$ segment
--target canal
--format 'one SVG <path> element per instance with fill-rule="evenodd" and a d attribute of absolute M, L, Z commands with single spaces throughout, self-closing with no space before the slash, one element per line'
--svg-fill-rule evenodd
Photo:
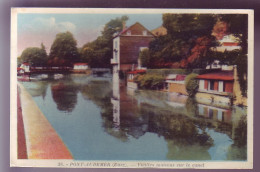
<path fill-rule="evenodd" d="M 198 104 L 195 100 L 187 98 L 188 97 L 160 91 L 144 90 L 134 90 L 128 89 L 121 84 L 118 94 L 115 98 L 115 92 L 111 76 L 99 77 L 83 75 L 84 74 L 69 74 L 57 80 L 50 79 L 26 82 L 21 82 L 31 95 L 38 106 L 62 139 L 76 160 L 216 160 L 222 160 L 226 161 L 233 160 L 247 160 L 247 113 L 246 108 L 238 107 L 233 107 L 229 109 L 224 109 L 206 105 Z"/>

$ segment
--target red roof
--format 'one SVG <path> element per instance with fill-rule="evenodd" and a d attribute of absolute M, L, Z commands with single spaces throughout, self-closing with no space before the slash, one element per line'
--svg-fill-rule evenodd
<path fill-rule="evenodd" d="M 132 28 L 136 25 L 140 25 L 141 26 L 146 30 L 148 31 L 146 32 L 148 32 L 152 35 L 154 36 L 155 35 L 151 32 L 138 22 L 134 23 L 136 24 L 131 25 L 131 26 L 124 29 L 119 33 L 115 36 L 113 37 L 115 38 L 123 34 Z"/>
<path fill-rule="evenodd" d="M 199 79 L 203 79 L 216 80 L 223 80 L 230 81 L 234 80 L 233 71 L 232 72 L 228 71 L 229 72 L 223 71 L 222 72 L 218 72 L 210 73 L 199 75 L 195 78 Z"/>
<path fill-rule="evenodd" d="M 23 70 L 25 69 L 19 67 L 18 66 L 17 71 Z"/>
<path fill-rule="evenodd" d="M 136 70 L 128 72 L 128 74 L 136 74 L 145 73 L 146 71 L 147 70 L 139 69 L 141 70 Z"/>
<path fill-rule="evenodd" d="M 238 46 L 239 44 L 240 43 L 232 42 L 225 42 L 224 41 L 223 46 Z"/>
<path fill-rule="evenodd" d="M 74 65 L 78 66 L 87 65 L 89 64 L 87 63 L 75 63 Z"/>

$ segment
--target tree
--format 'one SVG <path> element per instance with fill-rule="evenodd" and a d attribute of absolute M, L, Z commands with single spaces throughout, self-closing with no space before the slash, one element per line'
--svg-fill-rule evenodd
<path fill-rule="evenodd" d="M 71 65 L 79 60 L 79 53 L 77 47 L 77 42 L 74 38 L 71 32 L 65 32 L 63 33 L 58 33 L 51 47 L 50 52 L 48 63 L 51 65 L 55 64 L 55 62 L 61 65 Z"/>
<path fill-rule="evenodd" d="M 198 86 L 199 88 L 198 83 L 196 79 L 197 75 L 197 74 L 192 73 L 188 75 L 185 79 L 185 83 L 186 89 L 188 93 L 189 98 L 190 97 L 194 97 L 196 94 L 198 90 Z"/>
<path fill-rule="evenodd" d="M 91 67 L 110 67 L 110 60 L 112 56 L 113 52 L 113 39 L 114 35 L 120 32 L 123 28 L 123 23 L 124 23 L 128 20 L 128 16 L 123 16 L 120 18 L 112 19 L 105 25 L 101 36 L 100 36 L 95 40 L 91 42 L 85 44 L 80 50 L 80 56 L 82 61 L 87 62 L 88 62 Z"/>
<path fill-rule="evenodd" d="M 204 56 L 211 45 L 211 41 L 207 40 L 213 40 L 211 33 L 213 27 L 217 19 L 215 15 L 211 14 L 163 14 L 163 25 L 167 30 L 167 35 L 162 36 L 158 37 L 153 41 L 151 42 L 149 47 L 152 61 L 156 64 L 161 63 L 170 63 L 181 62 L 177 65 L 184 68 L 192 67 L 191 63 L 198 60 L 195 59 Z M 200 61 L 195 63 L 200 64 Z M 192 48 L 197 45 L 195 49 Z M 199 44 L 203 42 L 203 45 Z M 182 66 L 179 64 L 185 64 Z M 150 65 L 154 68 L 155 66 Z M 188 60 L 189 56 L 191 58 Z"/>
<path fill-rule="evenodd" d="M 211 32 L 213 27 L 216 22 L 216 18 L 214 14 L 163 14 L 163 26 L 167 29 L 167 33 L 173 38 L 179 38 L 183 40 L 188 40 L 191 38 L 203 36 L 207 35 L 211 35 Z"/>
<path fill-rule="evenodd" d="M 31 66 L 42 66 L 46 65 L 47 59 L 47 54 L 43 44 L 41 44 L 41 48 L 35 47 L 30 47 L 25 49 L 22 53 L 22 54 L 19 59 L 20 63 L 21 63 L 25 62 L 30 63 Z"/>
<path fill-rule="evenodd" d="M 151 60 L 150 61 L 150 56 L 149 49 L 145 48 L 147 49 L 144 49 L 140 52 L 139 57 L 142 67 L 148 67 Z"/>

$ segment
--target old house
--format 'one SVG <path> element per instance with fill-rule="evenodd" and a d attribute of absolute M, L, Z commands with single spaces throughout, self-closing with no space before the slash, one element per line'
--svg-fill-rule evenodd
<path fill-rule="evenodd" d="M 224 106 L 232 104 L 231 96 L 232 97 L 233 96 L 234 78 L 234 74 L 233 70 L 231 71 L 221 71 L 203 74 L 196 77 L 199 83 L 199 87 L 198 92 L 196 95 L 196 100 L 197 98 L 198 102 L 209 104 L 213 103 L 217 105 Z"/>
<path fill-rule="evenodd" d="M 134 70 L 139 67 L 141 66 L 140 61 L 139 59 L 138 61 L 140 51 L 144 49 L 149 47 L 149 43 L 153 40 L 154 36 L 151 32 L 138 22 L 133 25 L 125 29 L 114 37 L 113 42 L 113 59 L 111 59 L 111 63 L 113 66 L 113 71 L 116 72 L 123 71 L 121 72 L 126 73 L 128 71 Z"/>
<path fill-rule="evenodd" d="M 239 44 L 240 41 L 238 37 L 237 37 L 232 34 L 230 34 L 225 36 L 220 40 L 218 40 L 219 45 L 213 48 L 212 49 L 212 50 L 220 52 L 229 51 L 236 50 L 240 50 L 241 48 L 241 46 Z"/>

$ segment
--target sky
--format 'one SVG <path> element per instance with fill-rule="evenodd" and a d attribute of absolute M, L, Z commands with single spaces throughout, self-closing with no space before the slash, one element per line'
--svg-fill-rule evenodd
<path fill-rule="evenodd" d="M 42 42 L 45 45 L 47 53 L 48 53 L 57 33 L 69 31 L 74 35 L 74 37 L 77 41 L 77 48 L 82 47 L 85 43 L 90 42 L 94 40 L 100 35 L 106 23 L 113 19 L 126 15 L 130 18 L 126 23 L 128 27 L 137 22 L 141 23 L 145 27 L 149 30 L 152 30 L 162 25 L 162 14 L 52 14 L 26 13 L 18 14 L 17 28 L 18 34 L 18 56 L 20 56 L 23 50 L 29 47 L 40 47 Z"/>

